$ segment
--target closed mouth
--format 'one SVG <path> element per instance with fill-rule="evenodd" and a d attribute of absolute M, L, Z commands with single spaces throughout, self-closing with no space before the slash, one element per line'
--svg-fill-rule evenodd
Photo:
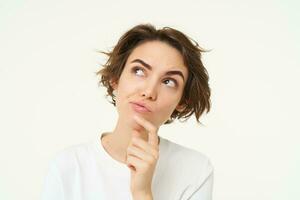
<path fill-rule="evenodd" d="M 138 103 L 133 102 L 129 102 L 132 104 L 134 110 L 138 112 L 151 112 L 147 107 L 142 105 Z"/>

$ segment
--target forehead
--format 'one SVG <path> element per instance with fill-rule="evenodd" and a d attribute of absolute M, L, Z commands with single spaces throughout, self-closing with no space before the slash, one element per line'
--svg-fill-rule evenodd
<path fill-rule="evenodd" d="M 180 52 L 176 49 L 168 44 L 164 42 L 158 41 L 148 41 L 146 42 L 141 44 L 134 49 L 128 58 L 127 63 L 130 63 L 137 58 L 142 60 L 153 67 L 154 70 L 164 71 L 171 70 L 176 70 L 174 69 L 181 70 L 184 74 L 186 78 L 187 75 L 187 67 L 185 66 L 183 58 Z"/>

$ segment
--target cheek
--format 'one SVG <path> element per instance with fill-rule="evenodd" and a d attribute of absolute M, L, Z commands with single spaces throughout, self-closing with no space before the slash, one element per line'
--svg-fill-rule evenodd
<path fill-rule="evenodd" d="M 161 96 L 160 105 L 161 109 L 166 110 L 170 110 L 175 109 L 175 108 L 179 102 L 180 101 L 180 97 L 181 97 L 179 92 L 177 91 L 168 91 L 169 93 L 164 92 L 164 95 Z"/>
<path fill-rule="evenodd" d="M 158 105 L 160 105 L 158 109 L 159 113 L 158 111 L 159 114 L 157 114 L 157 118 L 159 118 L 159 121 L 164 121 L 168 119 L 169 119 L 169 118 L 174 111 L 177 105 L 178 99 L 176 98 L 177 99 L 164 98 L 167 100 L 161 101 L 162 102 Z"/>
<path fill-rule="evenodd" d="M 130 95 L 136 91 L 137 91 L 137 88 L 138 84 L 135 84 L 130 81 L 129 80 L 129 79 L 125 81 L 120 83 L 118 87 L 118 95 L 122 98 L 123 98 Z"/>
<path fill-rule="evenodd" d="M 121 84 L 118 86 L 116 98 L 116 102 L 118 110 L 122 109 L 123 106 L 128 106 L 129 101 L 132 100 L 132 95 L 133 97 L 136 93 L 138 88 L 137 89 L 137 84 Z"/>

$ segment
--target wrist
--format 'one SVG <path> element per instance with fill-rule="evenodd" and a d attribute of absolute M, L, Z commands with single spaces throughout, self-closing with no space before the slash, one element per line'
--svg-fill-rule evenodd
<path fill-rule="evenodd" d="M 134 200 L 153 200 L 152 192 L 150 191 L 148 192 L 138 192 L 132 193 L 133 199 Z"/>

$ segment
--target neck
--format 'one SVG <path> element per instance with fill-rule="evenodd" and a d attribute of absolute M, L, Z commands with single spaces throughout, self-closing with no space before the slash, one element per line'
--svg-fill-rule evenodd
<path fill-rule="evenodd" d="M 125 163 L 126 163 L 127 151 L 127 149 L 130 144 L 132 137 L 138 137 L 146 141 L 148 141 L 148 133 L 142 128 L 139 125 L 135 124 L 133 125 L 129 123 L 125 120 L 122 120 L 119 118 L 116 126 L 114 130 L 110 133 L 103 134 L 103 136 L 101 139 L 102 144 L 104 148 L 111 156 L 111 157 L 120 162 Z"/>

